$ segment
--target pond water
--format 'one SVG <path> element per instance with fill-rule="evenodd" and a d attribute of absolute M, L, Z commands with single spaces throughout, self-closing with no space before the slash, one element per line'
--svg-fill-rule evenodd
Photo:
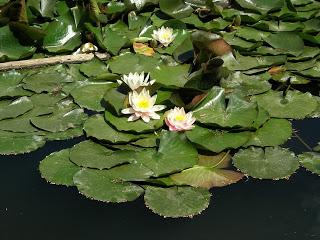
<path fill-rule="evenodd" d="M 287 181 L 262 181 L 250 179 L 228 187 L 214 189 L 212 202 L 207 210 L 192 219 L 166 219 L 154 214 L 144 206 L 142 198 L 134 202 L 122 204 L 106 204 L 90 200 L 77 193 L 77 189 L 47 184 L 40 176 L 38 169 L 39 161 L 52 152 L 68 147 L 84 139 L 78 138 L 71 141 L 59 142 L 51 142 L 39 150 L 28 154 L 13 156 L 1 156 L 1 169 L 0 180 L 2 184 L 0 202 L 0 240 L 32 240 L 97 239 L 132 239 L 201 240 L 217 239 L 260 240 L 307 240 L 320 239 L 320 178 L 301 169 Z M 319 120 L 310 119 L 294 122 L 294 128 L 305 141 L 312 146 L 316 144 L 320 135 Z M 297 152 L 306 151 L 305 147 L 294 137 L 287 144 Z"/>

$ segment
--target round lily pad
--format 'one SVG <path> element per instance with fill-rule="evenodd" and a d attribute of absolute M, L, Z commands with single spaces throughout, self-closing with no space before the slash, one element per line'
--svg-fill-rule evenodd
<path fill-rule="evenodd" d="M 242 172 L 250 176 L 255 178 L 266 179 L 278 179 L 287 178 L 295 172 L 299 168 L 299 164 L 298 160 L 293 153 L 286 149 L 279 147 L 268 147 L 264 149 L 256 147 L 252 147 L 250 148 L 241 150 L 233 156 L 233 162 L 234 166 L 238 168 Z"/>
<path fill-rule="evenodd" d="M 320 175 L 320 154 L 316 152 L 305 152 L 305 153 L 298 155 L 299 160 L 301 165 L 310 171 L 318 175 Z"/>
<path fill-rule="evenodd" d="M 74 175 L 73 180 L 79 191 L 81 193 L 87 197 L 96 200 L 106 202 L 113 202 L 118 203 L 123 202 L 132 201 L 139 197 L 144 191 L 144 189 L 137 185 L 127 182 L 123 182 L 112 179 L 109 174 L 107 170 L 101 170 L 83 169 Z"/>
<path fill-rule="evenodd" d="M 148 186 L 147 185 L 144 198 L 146 206 L 154 212 L 162 216 L 175 218 L 180 217 L 192 217 L 199 214 L 209 206 L 211 195 L 209 191 L 201 188 L 187 187 L 176 187 L 164 188 Z"/>
<path fill-rule="evenodd" d="M 43 160 L 40 162 L 39 169 L 42 177 L 52 184 L 71 186 L 74 186 L 73 179 L 74 174 L 78 172 L 81 168 L 76 165 L 69 160 L 69 149 L 64 149 L 64 150 L 57 152 L 55 152 L 49 155 Z"/>
<path fill-rule="evenodd" d="M 297 91 L 288 91 L 285 97 L 284 97 L 282 92 L 272 90 L 268 92 L 260 95 L 255 96 L 254 98 L 261 107 L 268 111 L 271 117 L 280 118 L 285 118 L 302 119 L 313 112 L 317 107 L 317 102 L 316 98 L 309 93 L 304 93 Z"/>

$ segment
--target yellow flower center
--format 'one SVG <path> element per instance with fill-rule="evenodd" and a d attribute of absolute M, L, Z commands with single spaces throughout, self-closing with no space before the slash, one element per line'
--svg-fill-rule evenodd
<path fill-rule="evenodd" d="M 181 115 L 177 115 L 175 118 L 176 121 L 184 121 L 185 120 L 185 116 Z"/>
<path fill-rule="evenodd" d="M 137 105 L 139 108 L 143 108 L 146 109 L 150 107 L 150 101 L 147 100 L 149 99 L 141 99 L 137 104 Z"/>
<path fill-rule="evenodd" d="M 169 38 L 170 40 L 171 34 L 169 32 L 166 32 L 162 33 L 162 34 L 161 38 L 164 39 L 168 40 Z"/>

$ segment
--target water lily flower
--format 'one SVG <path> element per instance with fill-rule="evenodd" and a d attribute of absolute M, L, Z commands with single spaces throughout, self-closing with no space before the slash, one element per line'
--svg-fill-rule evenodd
<path fill-rule="evenodd" d="M 141 87 L 144 87 L 149 86 L 154 84 L 155 80 L 149 81 L 149 73 L 145 78 L 144 76 L 144 72 L 140 73 L 142 74 L 134 73 L 130 73 L 127 75 L 123 75 L 120 80 L 116 81 L 120 84 L 124 83 L 128 85 L 131 90 L 136 90 Z"/>
<path fill-rule="evenodd" d="M 74 55 L 77 54 L 90 53 L 98 51 L 98 47 L 93 44 L 89 42 L 84 44 L 79 48 L 78 48 L 76 52 L 73 53 Z"/>
<path fill-rule="evenodd" d="M 155 105 L 157 95 L 155 95 L 151 97 L 148 90 L 147 91 L 144 87 L 140 93 L 139 93 L 135 91 L 129 93 L 129 103 L 131 107 L 129 108 L 123 109 L 121 112 L 124 114 L 131 114 L 131 115 L 128 119 L 128 121 L 134 121 L 140 118 L 145 122 L 149 122 L 151 118 L 152 119 L 160 119 L 160 116 L 155 112 L 163 110 L 167 107 L 163 105 Z"/>
<path fill-rule="evenodd" d="M 174 40 L 176 36 L 173 32 L 173 29 L 171 28 L 162 26 L 160 29 L 156 30 L 153 31 L 152 37 L 156 40 L 158 41 L 166 47 Z"/>
<path fill-rule="evenodd" d="M 193 125 L 196 120 L 192 115 L 192 112 L 185 113 L 185 111 L 183 107 L 182 108 L 174 107 L 176 108 L 172 109 L 169 111 L 165 120 L 166 123 L 169 128 L 170 131 L 181 131 L 190 130 L 194 128 L 194 125 Z"/>
<path fill-rule="evenodd" d="M 130 0 L 131 3 L 135 5 L 138 10 L 142 9 L 143 5 L 144 7 L 145 1 L 143 0 Z"/>

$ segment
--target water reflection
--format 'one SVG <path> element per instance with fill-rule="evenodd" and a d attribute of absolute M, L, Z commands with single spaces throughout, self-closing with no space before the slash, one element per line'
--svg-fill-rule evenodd
<path fill-rule="evenodd" d="M 51 152 L 71 146 L 84 139 L 79 138 L 68 142 L 52 142 L 35 152 L 29 154 L 14 156 L 1 156 L 0 160 L 2 164 L 0 178 L 1 185 L 0 206 L 0 240 L 58 240 L 72 239 L 83 240 L 100 239 L 125 240 L 129 239 L 154 240 L 209 240 L 213 239 L 226 240 L 232 239 L 243 240 L 320 240 L 320 178 L 305 171 L 301 170 L 289 180 L 273 181 L 260 181 L 251 179 L 231 186 L 214 190 L 211 205 L 203 214 L 192 219 L 164 219 L 152 213 L 144 206 L 142 198 L 135 202 L 123 204 L 106 204 L 87 199 L 79 194 L 76 189 L 51 185 L 47 184 L 40 176 L 38 169 L 39 161 Z M 313 145 L 317 143 L 320 130 L 318 126 L 319 120 L 295 121 L 294 128 L 299 130 L 299 134 L 308 144 Z M 288 143 L 296 152 L 305 151 L 305 147 L 298 142 L 295 137 Z"/>

